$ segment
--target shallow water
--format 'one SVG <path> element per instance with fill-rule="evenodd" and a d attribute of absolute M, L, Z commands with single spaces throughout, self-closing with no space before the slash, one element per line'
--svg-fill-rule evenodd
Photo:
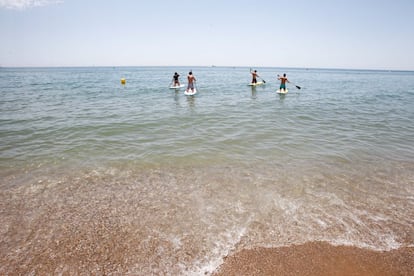
<path fill-rule="evenodd" d="M 189 97 L 183 95 L 184 90 L 168 90 L 173 73 L 179 71 L 183 83 L 189 68 L 138 67 L 128 68 L 0 68 L 0 178 L 0 194 L 1 272 L 89 272 L 93 273 L 118 272 L 125 274 L 194 274 L 211 273 L 231 250 L 259 246 L 272 247 L 315 241 L 324 241 L 380 250 L 387 250 L 414 245 L 414 127 L 414 72 L 404 72 L 263 68 L 257 69 L 267 85 L 251 88 L 246 85 L 250 79 L 248 68 L 192 67 L 197 80 L 198 95 Z M 290 85 L 288 95 L 278 96 L 276 73 L 287 73 L 289 79 L 303 89 Z M 126 85 L 119 84 L 124 76 Z"/>

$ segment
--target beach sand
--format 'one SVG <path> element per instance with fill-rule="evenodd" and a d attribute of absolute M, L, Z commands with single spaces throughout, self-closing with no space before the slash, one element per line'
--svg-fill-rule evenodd
<path fill-rule="evenodd" d="M 414 248 L 405 248 L 384 252 L 373 251 L 349 246 L 333 246 L 324 242 L 314 242 L 301 245 L 277 248 L 266 248 L 244 249 L 229 256 L 224 259 L 224 263 L 220 266 L 214 275 L 216 276 L 227 275 L 324 275 L 371 276 L 385 275 L 389 276 L 394 275 L 414 275 Z"/>

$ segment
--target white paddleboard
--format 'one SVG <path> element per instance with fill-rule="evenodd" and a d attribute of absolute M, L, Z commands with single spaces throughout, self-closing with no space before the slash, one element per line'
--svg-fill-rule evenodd
<path fill-rule="evenodd" d="M 283 90 L 278 89 L 276 92 L 279 94 L 287 94 L 288 93 L 288 89 L 281 89 Z"/>
<path fill-rule="evenodd" d="M 172 89 L 177 89 L 182 88 L 186 85 L 184 84 L 179 84 L 181 85 L 171 86 L 168 88 Z"/>
<path fill-rule="evenodd" d="M 264 82 L 259 82 L 255 83 L 249 83 L 248 86 L 256 86 L 264 84 Z"/>
<path fill-rule="evenodd" d="M 197 91 L 194 87 L 194 90 L 192 90 L 190 89 L 185 91 L 184 94 L 185 95 L 191 96 L 196 94 L 197 92 Z"/>

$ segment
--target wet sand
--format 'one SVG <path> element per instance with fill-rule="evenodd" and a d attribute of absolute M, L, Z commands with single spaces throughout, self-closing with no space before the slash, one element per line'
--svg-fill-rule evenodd
<path fill-rule="evenodd" d="M 223 263 L 214 275 L 216 276 L 225 275 L 324 275 L 371 276 L 385 275 L 389 276 L 394 275 L 414 275 L 414 248 L 404 248 L 397 250 L 382 252 L 374 251 L 347 246 L 333 246 L 327 243 L 321 242 L 314 242 L 295 246 L 276 248 L 259 248 L 248 250 L 244 249 L 225 258 Z"/>

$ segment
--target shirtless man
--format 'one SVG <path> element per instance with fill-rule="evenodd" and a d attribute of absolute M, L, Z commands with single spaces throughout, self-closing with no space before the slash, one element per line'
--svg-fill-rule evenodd
<path fill-rule="evenodd" d="M 251 81 L 252 84 L 257 83 L 257 76 L 258 78 L 257 70 L 253 70 L 255 71 L 250 71 L 252 75 L 252 83 Z"/>
<path fill-rule="evenodd" d="M 289 82 L 289 81 L 286 76 L 286 74 L 284 74 L 283 77 L 282 77 L 278 75 L 276 76 L 278 76 L 278 80 L 282 81 L 281 82 L 280 87 L 281 92 L 282 90 L 282 89 L 286 91 L 286 82 L 290 83 Z"/>
<path fill-rule="evenodd" d="M 187 77 L 188 81 L 187 92 L 191 89 L 192 92 L 194 92 L 194 83 L 196 80 L 196 79 L 193 75 L 191 71 L 190 71 Z"/>

